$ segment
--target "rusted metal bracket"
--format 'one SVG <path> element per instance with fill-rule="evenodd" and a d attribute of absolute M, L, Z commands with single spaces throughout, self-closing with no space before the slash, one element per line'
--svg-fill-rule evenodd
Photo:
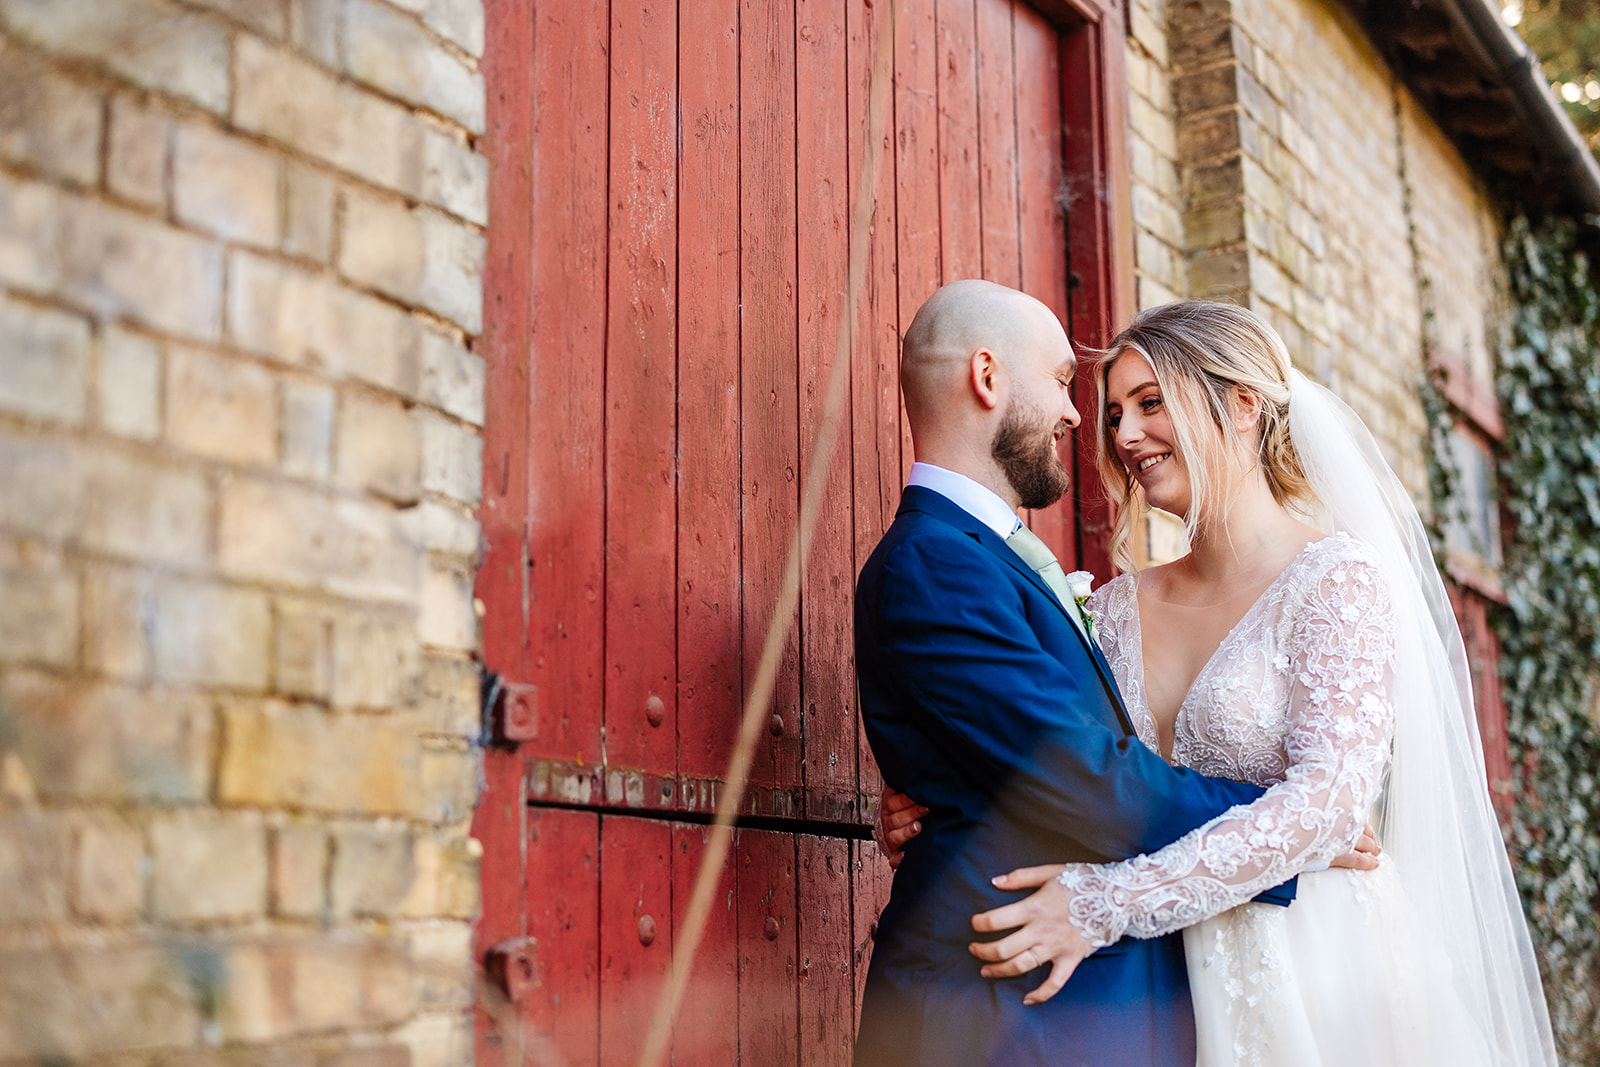
<path fill-rule="evenodd" d="M 481 674 L 481 693 L 484 741 L 491 744 L 511 745 L 536 739 L 538 735 L 538 686 L 527 683 L 508 682 L 492 671 L 484 670 Z"/>
<path fill-rule="evenodd" d="M 513 1004 L 520 1004 L 533 984 L 534 955 L 537 949 L 537 939 L 529 937 L 522 937 L 501 942 L 488 951 L 485 962 L 485 966 L 490 978 Z"/>

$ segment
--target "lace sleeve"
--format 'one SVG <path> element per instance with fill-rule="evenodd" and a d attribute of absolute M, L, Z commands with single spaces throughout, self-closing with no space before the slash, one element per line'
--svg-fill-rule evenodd
<path fill-rule="evenodd" d="M 1387 586 L 1374 562 L 1346 557 L 1327 568 L 1311 585 L 1294 618 L 1286 652 L 1273 665 L 1289 677 L 1290 704 L 1285 744 L 1289 767 L 1285 778 L 1249 805 L 1235 807 L 1154 853 L 1107 865 L 1071 864 L 1058 879 L 1072 893 L 1068 911 L 1075 926 L 1097 947 L 1126 935 L 1149 938 L 1180 929 L 1247 901 L 1312 865 L 1333 859 L 1353 847 L 1380 787 L 1394 727 L 1389 688 L 1394 662 L 1395 635 Z"/>
<path fill-rule="evenodd" d="M 1150 715 L 1143 685 L 1143 665 L 1141 641 L 1137 621 L 1137 586 L 1134 574 L 1124 574 L 1103 585 L 1090 596 L 1086 607 L 1094 622 L 1094 634 L 1123 694 L 1127 710 L 1139 739 L 1152 753 L 1161 754 L 1158 732 Z"/>

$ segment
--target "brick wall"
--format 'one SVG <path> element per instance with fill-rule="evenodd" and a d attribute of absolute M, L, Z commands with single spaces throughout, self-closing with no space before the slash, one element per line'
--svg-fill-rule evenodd
<path fill-rule="evenodd" d="M 0 1061 L 115 1056 L 115 1063 L 261 1063 L 250 1048 L 273 1046 L 276 1064 L 425 1065 L 470 1062 L 470 922 L 477 906 L 476 855 L 467 827 L 476 794 L 476 622 L 469 588 L 476 546 L 484 369 L 467 344 L 480 329 L 486 169 L 471 143 L 485 123 L 480 0 L 0 0 L 0 582 L 0 1016 Z"/>
<path fill-rule="evenodd" d="M 1503 318 L 1500 224 L 1491 201 L 1462 157 L 1401 85 L 1357 23 L 1335 0 L 1131 0 L 1129 38 L 1131 144 L 1140 306 L 1191 296 L 1234 299 L 1266 315 L 1284 337 L 1298 365 L 1341 395 L 1364 416 L 1397 472 L 1419 500 L 1425 498 L 1424 425 L 1418 388 L 1422 378 L 1425 311 L 1432 311 L 1428 340 L 1459 356 L 1482 381 L 1492 377 L 1492 352 Z"/>
<path fill-rule="evenodd" d="M 1504 238 L 1503 222 L 1475 175 L 1460 166 L 1457 155 L 1436 125 L 1407 98 L 1402 98 L 1401 135 L 1405 147 L 1408 178 L 1413 194 L 1416 241 L 1422 276 L 1428 280 L 1427 300 L 1434 311 L 1428 341 L 1461 362 L 1476 381 L 1492 388 L 1497 347 L 1509 325 L 1509 282 L 1499 250 Z"/>
<path fill-rule="evenodd" d="M 1138 307 L 1148 308 L 1188 297 L 1187 265 L 1188 247 L 1179 194 L 1179 137 L 1173 98 L 1166 0 L 1129 0 L 1128 42 L 1126 51 L 1129 127 L 1128 139 Z"/>

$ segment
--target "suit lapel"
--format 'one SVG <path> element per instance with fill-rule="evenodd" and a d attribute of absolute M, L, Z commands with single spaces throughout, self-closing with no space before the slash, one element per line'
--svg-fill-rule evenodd
<path fill-rule="evenodd" d="M 935 491 L 919 486 L 906 486 L 898 512 L 921 511 L 948 523 L 972 537 L 998 559 L 1006 563 L 1032 584 L 1056 606 L 1091 659 L 1121 724 L 1128 735 L 1134 735 L 1135 731 L 1110 668 L 1095 640 L 1087 636 L 1043 579 L 1029 566 L 990 528 L 957 504 Z"/>

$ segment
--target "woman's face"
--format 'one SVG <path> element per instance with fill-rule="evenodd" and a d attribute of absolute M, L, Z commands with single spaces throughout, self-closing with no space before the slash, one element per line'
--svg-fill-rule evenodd
<path fill-rule="evenodd" d="M 1150 505 L 1184 518 L 1191 502 L 1190 484 L 1164 397 L 1149 362 L 1137 351 L 1129 348 L 1114 358 L 1107 371 L 1105 420 L 1114 444 L 1116 455 L 1142 487 Z"/>

